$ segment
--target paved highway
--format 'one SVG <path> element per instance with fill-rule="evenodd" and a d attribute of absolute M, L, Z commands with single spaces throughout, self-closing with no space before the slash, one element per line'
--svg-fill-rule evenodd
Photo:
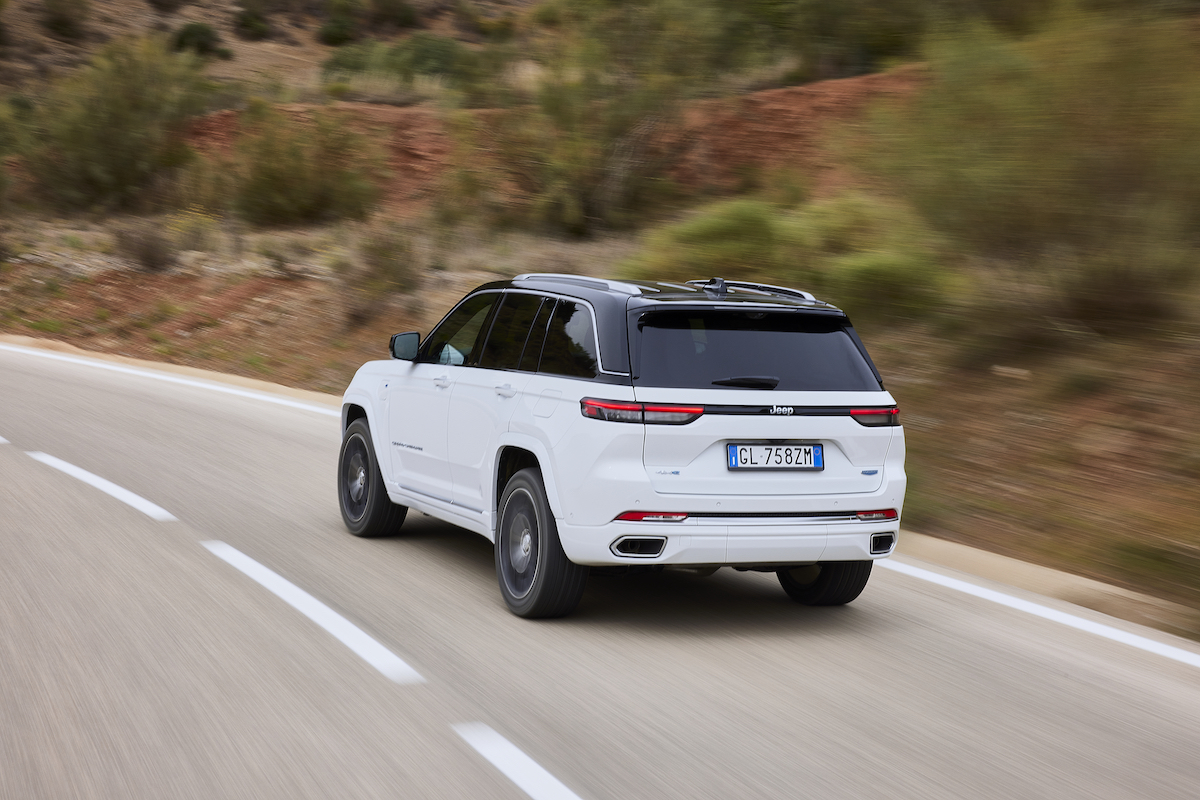
<path fill-rule="evenodd" d="M 0 347 L 0 798 L 514 798 L 608 800 L 631 798 L 1197 798 L 1200 785 L 1200 645 L 961 574 L 975 592 L 879 568 L 861 598 L 843 609 L 804 608 L 788 602 L 773 576 L 721 571 L 708 579 L 686 574 L 592 579 L 578 613 L 565 620 L 530 622 L 509 615 L 496 588 L 490 546 L 484 539 L 415 513 L 396 539 L 358 540 L 344 532 L 333 496 L 338 424 L 333 407 L 281 395 L 272 402 L 244 389 Z M 950 571 L 900 560 L 940 576 Z"/>

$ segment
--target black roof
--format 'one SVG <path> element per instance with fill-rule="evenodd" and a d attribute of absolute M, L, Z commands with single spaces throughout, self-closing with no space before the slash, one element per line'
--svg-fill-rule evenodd
<path fill-rule="evenodd" d="M 725 281 L 719 278 L 682 283 L 638 281 L 618 281 L 555 273 L 533 273 L 515 276 L 512 280 L 492 282 L 474 290 L 521 289 L 545 292 L 585 300 L 595 309 L 603 369 L 619 373 L 628 373 L 628 316 L 660 308 L 734 308 L 751 306 L 783 311 L 790 310 L 844 317 L 841 310 L 800 290 L 742 281 Z"/>

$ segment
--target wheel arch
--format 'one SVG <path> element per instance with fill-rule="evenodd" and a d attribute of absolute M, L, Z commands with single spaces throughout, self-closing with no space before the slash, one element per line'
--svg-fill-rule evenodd
<path fill-rule="evenodd" d="M 549 456 L 535 440 L 529 440 L 524 437 L 514 438 L 503 438 L 497 450 L 492 485 L 493 494 L 490 500 L 493 533 L 497 524 L 499 501 L 509 480 L 519 471 L 526 468 L 536 468 L 540 471 L 548 502 L 555 517 L 562 518 L 565 511 L 560 503 Z"/>

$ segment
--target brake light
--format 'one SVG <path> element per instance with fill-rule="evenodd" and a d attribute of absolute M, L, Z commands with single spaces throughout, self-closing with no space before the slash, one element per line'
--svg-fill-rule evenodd
<path fill-rule="evenodd" d="M 616 519 L 622 521 L 655 522 L 681 522 L 687 519 L 688 513 L 661 512 L 649 511 L 630 511 L 619 515 Z"/>
<path fill-rule="evenodd" d="M 898 512 L 894 509 L 887 509 L 871 511 L 857 512 L 856 516 L 859 521 L 881 522 L 882 521 L 892 521 L 898 519 Z"/>
<path fill-rule="evenodd" d="M 884 408 L 850 409 L 850 415 L 860 424 L 868 427 L 887 426 L 899 426 L 899 412 L 897 407 Z"/>
<path fill-rule="evenodd" d="M 581 402 L 581 413 L 588 418 L 619 422 L 680 425 L 689 423 L 700 417 L 704 412 L 704 406 L 691 406 L 635 403 L 584 398 Z"/>

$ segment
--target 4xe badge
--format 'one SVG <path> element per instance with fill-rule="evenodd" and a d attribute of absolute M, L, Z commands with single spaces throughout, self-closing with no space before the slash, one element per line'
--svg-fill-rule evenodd
<path fill-rule="evenodd" d="M 770 410 L 770 414 L 775 415 L 792 415 L 794 412 L 794 407 L 773 405 Z"/>

